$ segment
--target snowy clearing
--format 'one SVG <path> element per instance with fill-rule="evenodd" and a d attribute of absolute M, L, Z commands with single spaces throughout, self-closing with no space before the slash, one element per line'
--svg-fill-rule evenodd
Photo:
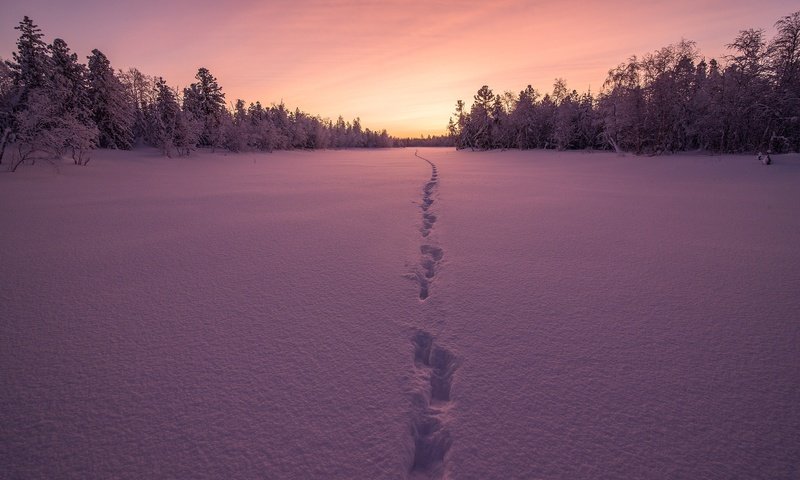
<path fill-rule="evenodd" d="M 775 156 L 769 168 L 749 156 L 619 157 L 609 153 L 472 152 L 437 149 L 242 154 L 200 153 L 190 158 L 164 159 L 153 150 L 97 152 L 88 167 L 38 165 L 0 176 L 0 478 L 284 478 L 369 479 L 426 478 L 796 478 L 800 453 L 800 155 Z"/>

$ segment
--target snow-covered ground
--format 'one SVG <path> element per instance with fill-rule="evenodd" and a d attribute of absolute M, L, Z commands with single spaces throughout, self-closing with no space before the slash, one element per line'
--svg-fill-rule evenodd
<path fill-rule="evenodd" d="M 179 159 L 161 158 L 155 151 L 97 152 L 88 167 L 38 165 L 0 176 L 0 478 L 323 478 L 328 479 L 727 478 L 798 478 L 800 463 L 800 155 L 777 156 L 768 168 L 749 156 L 620 157 L 604 153 L 505 152 L 479 153 L 437 149 L 404 150 L 205 154 Z"/>

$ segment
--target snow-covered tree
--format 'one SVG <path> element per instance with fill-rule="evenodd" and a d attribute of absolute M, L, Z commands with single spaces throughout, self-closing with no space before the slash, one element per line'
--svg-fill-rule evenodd
<path fill-rule="evenodd" d="M 317 116 L 314 117 L 308 116 L 308 124 L 306 128 L 308 136 L 308 144 L 307 148 L 318 149 L 324 149 L 329 147 L 329 143 L 330 137 L 325 120 Z"/>
<path fill-rule="evenodd" d="M 184 90 L 183 101 L 183 109 L 190 114 L 201 123 L 203 127 L 199 137 L 199 146 L 220 146 L 223 140 L 223 133 L 222 124 L 227 113 L 225 100 L 225 96 L 215 77 L 206 68 L 200 67 L 195 77 L 197 81 Z"/>
<path fill-rule="evenodd" d="M 196 147 L 201 126 L 196 120 L 182 111 L 178 103 L 177 96 L 173 90 L 167 85 L 163 78 L 159 78 L 156 83 L 156 102 L 154 106 L 155 120 L 155 132 L 156 144 L 166 156 L 171 156 L 174 150 L 179 155 L 188 155 Z"/>
<path fill-rule="evenodd" d="M 728 56 L 729 63 L 724 73 L 726 95 L 724 99 L 723 111 L 726 120 L 724 149 L 730 151 L 753 151 L 766 149 L 770 134 L 773 129 L 774 114 L 770 99 L 770 89 L 767 66 L 768 51 L 763 29 L 742 30 L 733 42 L 727 46 L 733 53 Z"/>
<path fill-rule="evenodd" d="M 481 87 L 473 98 L 474 102 L 470 111 L 470 133 L 472 136 L 472 147 L 482 150 L 492 148 L 492 111 L 495 98 L 493 92 L 487 85 Z"/>
<path fill-rule="evenodd" d="M 52 82 L 56 84 L 55 88 L 62 94 L 61 102 L 66 110 L 74 111 L 83 121 L 91 122 L 91 101 L 87 81 L 87 70 L 85 65 L 79 63 L 77 55 L 72 53 L 64 40 L 56 38 L 48 48 L 51 56 L 52 70 Z"/>
<path fill-rule="evenodd" d="M 12 53 L 13 61 L 8 64 L 12 71 L 12 77 L 15 85 L 21 89 L 20 96 L 23 103 L 29 89 L 40 88 L 48 83 L 50 75 L 50 60 L 47 54 L 47 44 L 42 40 L 43 36 L 39 27 L 26 15 L 15 29 L 21 31 L 17 44 L 17 51 Z"/>
<path fill-rule="evenodd" d="M 511 114 L 512 142 L 512 146 L 521 149 L 528 149 L 536 147 L 535 121 L 536 117 L 536 109 L 539 93 L 529 84 L 524 90 L 520 91 Z"/>
<path fill-rule="evenodd" d="M 12 171 L 28 159 L 42 158 L 46 160 L 57 161 L 66 153 L 71 153 L 75 164 L 84 165 L 89 162 L 89 151 L 95 146 L 94 141 L 97 135 L 97 129 L 92 125 L 86 125 L 75 115 L 64 112 L 59 102 L 53 101 L 52 92 L 42 88 L 35 88 L 28 92 L 27 108 L 16 113 L 18 158 L 12 167 Z"/>
<path fill-rule="evenodd" d="M 118 76 L 127 92 L 128 98 L 132 99 L 134 116 L 133 133 L 134 142 L 142 140 L 152 145 L 156 144 L 155 135 L 155 122 L 154 106 L 156 102 L 157 91 L 156 84 L 156 78 L 145 74 L 135 68 L 131 68 Z"/>
<path fill-rule="evenodd" d="M 800 11 L 779 19 L 775 24 L 778 33 L 769 45 L 769 64 L 774 80 L 776 113 L 778 120 L 772 133 L 768 147 L 774 150 L 800 150 L 800 103 Z"/>
<path fill-rule="evenodd" d="M 587 92 L 581 95 L 578 108 L 577 129 L 576 135 L 577 139 L 576 148 L 585 149 L 589 149 L 603 146 L 599 143 L 602 135 L 602 125 L 598 117 L 596 109 L 596 102 L 591 92 Z"/>
<path fill-rule="evenodd" d="M 223 145 L 229 150 L 235 152 L 243 151 L 248 148 L 250 136 L 249 122 L 247 116 L 247 111 L 245 108 L 245 102 L 241 99 L 237 99 L 232 116 L 227 114 L 222 126 Z"/>
<path fill-rule="evenodd" d="M 2 165 L 6 148 L 12 138 L 14 123 L 14 109 L 17 103 L 16 94 L 16 90 L 14 87 L 11 71 L 6 62 L 0 58 L 0 165 Z"/>
<path fill-rule="evenodd" d="M 69 151 L 76 164 L 85 164 L 88 160 L 88 152 L 95 147 L 97 132 L 89 112 L 85 70 L 63 40 L 57 39 L 49 46 L 44 45 L 40 31 L 26 16 L 17 28 L 20 32 L 18 51 L 13 54 L 15 62 L 9 63 L 11 74 L 11 118 L 4 121 L 7 134 L 9 128 L 13 131 L 19 154 L 11 168 L 15 169 L 27 159 L 44 158 L 55 161 Z"/>
<path fill-rule="evenodd" d="M 97 146 L 99 132 L 94 122 L 91 109 L 91 102 L 87 82 L 87 70 L 85 65 L 79 63 L 76 54 L 71 52 L 66 43 L 61 39 L 55 39 L 49 48 L 51 55 L 52 71 L 51 84 L 48 88 L 51 103 L 56 107 L 55 115 L 60 116 L 62 125 L 73 127 L 72 134 L 65 141 L 65 145 L 70 148 L 74 162 L 80 165 L 85 165 L 88 160 L 88 152 Z"/>
<path fill-rule="evenodd" d="M 290 138 L 291 148 L 300 149 L 308 148 L 309 132 L 307 127 L 308 127 L 310 123 L 306 115 L 297 108 L 290 118 L 291 123 Z"/>
<path fill-rule="evenodd" d="M 604 140 L 617 151 L 630 151 L 641 152 L 643 140 L 641 132 L 644 121 L 644 96 L 641 82 L 639 62 L 635 55 L 627 63 L 623 63 L 609 71 L 600 100 L 599 107 L 604 127 L 603 132 Z"/>
<path fill-rule="evenodd" d="M 552 97 L 556 106 L 555 117 L 553 123 L 552 137 L 550 141 L 557 149 L 562 150 L 575 147 L 578 139 L 577 137 L 579 113 L 579 97 L 577 91 L 568 89 L 564 79 L 558 78 L 555 82 Z"/>
<path fill-rule="evenodd" d="M 506 103 L 501 95 L 496 95 L 492 103 L 491 110 L 491 123 L 490 128 L 491 148 L 497 148 L 504 149 L 510 146 L 510 141 L 511 133 L 509 116 L 506 107 Z"/>
<path fill-rule="evenodd" d="M 4 61 L 2 71 L 4 85 L 0 108 L 0 157 L 2 163 L 6 147 L 15 138 L 17 130 L 16 119 L 17 114 L 26 108 L 29 92 L 33 89 L 43 88 L 49 83 L 50 73 L 50 61 L 41 29 L 26 15 L 16 28 L 20 33 L 17 43 L 17 50 L 12 53 L 12 61 Z"/>
<path fill-rule="evenodd" d="M 89 91 L 92 104 L 93 118 L 100 132 L 99 145 L 104 148 L 119 149 L 132 149 L 134 138 L 133 129 L 135 120 L 134 105 L 127 89 L 116 75 L 107 58 L 101 51 L 94 49 L 88 59 L 89 75 L 88 73 Z"/>
<path fill-rule="evenodd" d="M 291 121 L 289 117 L 289 112 L 286 108 L 284 103 L 282 101 L 277 105 L 272 105 L 269 110 L 269 115 L 272 127 L 272 134 L 271 143 L 273 148 L 281 150 L 286 150 L 291 148 Z"/>
<path fill-rule="evenodd" d="M 515 98 L 507 95 L 494 96 L 488 86 L 480 88 L 469 111 L 460 100 L 447 128 L 457 148 L 592 148 L 599 147 L 639 153 L 656 153 L 698 149 L 717 151 L 800 150 L 800 11 L 776 21 L 777 35 L 769 42 L 762 29 L 743 29 L 728 47 L 732 51 L 723 67 L 715 59 L 705 60 L 693 42 L 685 39 L 639 57 L 635 56 L 610 70 L 599 97 L 567 89 L 565 81 L 557 80 L 552 93 L 542 97 L 530 86 Z"/>
<path fill-rule="evenodd" d="M 56 158 L 71 152 L 76 163 L 85 164 L 92 147 L 130 149 L 139 139 L 160 148 L 167 154 L 187 154 L 198 145 L 221 146 L 237 151 L 248 148 L 270 151 L 274 149 L 390 146 L 393 141 L 385 131 L 374 131 L 363 127 L 359 118 L 349 122 L 340 119 L 336 124 L 296 109 L 287 109 L 283 102 L 265 109 L 258 101 L 246 109 L 242 100 L 228 111 L 225 96 L 215 77 L 205 68 L 200 68 L 193 83 L 180 96 L 161 79 L 145 75 L 134 68 L 116 74 L 105 54 L 95 48 L 88 58 L 88 66 L 78 62 L 76 54 L 72 53 L 64 40 L 56 39 L 48 47 L 38 26 L 27 16 L 16 27 L 20 34 L 12 61 L 0 61 L 0 164 L 9 145 L 14 145 L 19 155 L 14 161 L 14 167 L 27 159 Z"/>

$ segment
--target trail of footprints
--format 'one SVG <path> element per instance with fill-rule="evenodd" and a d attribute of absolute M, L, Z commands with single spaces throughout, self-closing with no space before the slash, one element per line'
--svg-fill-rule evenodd
<path fill-rule="evenodd" d="M 412 392 L 413 404 L 411 433 L 414 446 L 413 457 L 409 472 L 411 476 L 433 479 L 442 479 L 445 475 L 445 462 L 447 453 L 452 444 L 452 439 L 447 426 L 447 414 L 451 404 L 451 387 L 454 373 L 457 367 L 457 358 L 447 349 L 437 344 L 433 336 L 424 330 L 417 330 L 412 338 L 412 343 L 414 350 L 414 375 L 415 381 Z M 420 156 L 415 151 L 415 155 L 430 164 L 432 171 L 430 179 L 423 188 L 423 196 L 421 205 L 422 215 L 422 226 L 420 230 L 424 243 L 420 246 L 421 262 L 416 276 L 420 286 L 419 299 L 424 302 L 429 296 L 431 285 L 444 255 L 443 249 L 427 240 L 438 218 L 431 210 L 434 200 L 434 193 L 438 185 L 438 169 L 434 163 Z"/>
<path fill-rule="evenodd" d="M 412 396 L 413 400 L 412 425 L 411 431 L 414 444 L 413 458 L 410 468 L 410 474 L 438 480 L 444 477 L 446 455 L 452 444 L 452 438 L 447 426 L 447 416 L 451 402 L 451 387 L 454 373 L 457 367 L 457 359 L 450 351 L 436 344 L 432 335 L 420 329 L 413 337 L 415 371 L 418 382 Z"/>
<path fill-rule="evenodd" d="M 423 257 L 421 261 L 422 273 L 418 273 L 417 278 L 420 285 L 420 292 L 419 296 L 422 301 L 426 300 L 430 293 L 430 286 L 436 273 L 436 267 L 442 259 L 444 253 L 442 249 L 433 245 L 427 244 L 423 244 L 420 248 L 420 252 Z M 423 238 L 427 238 L 430 234 L 438 218 L 430 210 L 434 202 L 433 194 L 438 185 L 438 170 L 435 164 L 429 160 L 419 156 L 415 151 L 415 156 L 422 159 L 431 165 L 432 173 L 430 179 L 425 185 L 423 189 L 423 196 L 421 205 L 422 213 L 422 222 L 421 233 Z"/>

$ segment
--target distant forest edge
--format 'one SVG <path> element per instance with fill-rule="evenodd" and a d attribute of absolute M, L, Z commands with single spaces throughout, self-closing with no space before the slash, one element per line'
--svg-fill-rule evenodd
<path fill-rule="evenodd" d="M 115 71 L 107 57 L 97 49 L 92 51 L 87 65 L 80 63 L 76 54 L 71 52 L 65 41 L 57 38 L 48 46 L 38 26 L 26 15 L 16 28 L 20 33 L 12 61 L 0 61 L 0 161 L 12 171 L 25 162 L 40 159 L 58 159 L 70 154 L 75 164 L 84 165 L 90 160 L 89 154 L 94 148 L 129 149 L 142 142 L 158 148 L 166 155 L 187 155 L 198 147 L 224 148 L 233 151 L 338 148 L 377 148 L 427 143 L 444 140 L 452 143 L 448 136 L 423 139 L 391 138 L 385 130 L 375 131 L 362 127 L 359 117 L 348 123 L 340 116 L 335 122 L 297 110 L 291 111 L 282 103 L 266 107 L 259 102 L 247 104 L 239 98 L 229 109 L 220 84 L 207 68 L 199 68 L 195 82 L 181 91 L 168 86 L 163 78 L 146 75 L 134 68 L 124 71 Z"/>
<path fill-rule="evenodd" d="M 397 139 L 385 132 L 362 127 L 359 117 L 348 123 L 341 116 L 334 122 L 281 104 L 268 106 L 238 99 L 229 106 L 216 78 L 205 68 L 197 69 L 196 82 L 181 90 L 171 87 L 160 77 L 148 76 L 133 68 L 115 71 L 106 55 L 95 48 L 84 65 L 61 38 L 47 45 L 38 26 L 26 15 L 16 28 L 20 33 L 11 61 L 0 61 L 0 163 L 9 170 L 37 159 L 58 159 L 70 154 L 75 164 L 86 165 L 94 148 L 129 149 L 142 142 L 158 148 L 166 155 L 187 155 L 198 147 L 224 148 L 231 151 L 412 146 L 451 146 L 475 149 L 610 149 L 640 153 L 658 153 L 695 150 L 715 152 L 800 151 L 800 11 L 777 20 L 775 37 L 767 41 L 764 29 L 743 29 L 728 47 L 725 64 L 703 58 L 693 41 L 684 40 L 638 58 L 634 56 L 611 70 L 598 96 L 568 89 L 564 79 L 557 79 L 551 93 L 542 94 L 529 85 L 517 95 L 511 92 L 495 95 L 487 85 L 479 89 L 469 109 L 460 99 L 445 136 Z"/>
<path fill-rule="evenodd" d="M 564 80 L 557 79 L 552 92 L 543 96 L 530 85 L 516 96 L 511 91 L 496 96 L 487 85 L 478 90 L 470 109 L 460 99 L 448 127 L 457 148 L 488 149 L 508 148 L 605 149 L 651 154 L 697 150 L 715 152 L 800 151 L 800 11 L 777 20 L 775 37 L 768 41 L 762 29 L 742 30 L 727 47 L 732 53 L 725 56 L 724 67 L 714 59 L 705 61 L 693 41 L 684 40 L 638 58 L 634 56 L 610 70 L 599 95 L 595 97 L 589 92 L 582 94 L 568 89 Z"/>

